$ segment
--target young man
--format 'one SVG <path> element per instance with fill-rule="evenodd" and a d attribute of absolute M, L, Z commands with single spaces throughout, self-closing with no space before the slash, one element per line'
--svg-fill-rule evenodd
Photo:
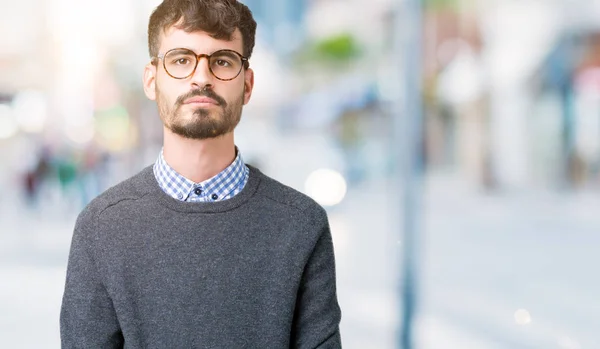
<path fill-rule="evenodd" d="M 144 70 L 144 87 L 147 97 L 156 101 L 164 128 L 164 146 L 156 162 L 133 177 L 108 190 L 90 203 L 78 218 L 73 235 L 60 321 L 62 346 L 66 348 L 341 348 L 339 325 L 341 314 L 337 300 L 332 240 L 325 211 L 308 197 L 264 175 L 255 168 L 245 165 L 235 144 L 233 132 L 240 119 L 243 106 L 250 100 L 255 78 L 247 60 L 253 49 L 256 24 L 248 8 L 235 0 L 165 0 L 151 15 L 148 32 L 151 61 Z"/>

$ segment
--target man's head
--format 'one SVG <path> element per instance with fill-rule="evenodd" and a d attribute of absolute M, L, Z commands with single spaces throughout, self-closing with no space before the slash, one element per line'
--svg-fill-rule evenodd
<path fill-rule="evenodd" d="M 144 87 L 147 97 L 157 101 L 161 118 L 165 126 L 173 132 L 187 138 L 198 139 L 217 137 L 233 131 L 241 116 L 242 106 L 249 101 L 254 83 L 253 72 L 249 67 L 247 59 L 251 56 L 255 39 L 256 24 L 249 9 L 244 5 L 235 0 L 165 0 L 155 10 L 150 18 L 148 30 L 148 41 L 151 63 L 146 66 L 144 74 Z M 218 51 L 228 54 L 231 60 L 226 56 L 213 54 Z"/>

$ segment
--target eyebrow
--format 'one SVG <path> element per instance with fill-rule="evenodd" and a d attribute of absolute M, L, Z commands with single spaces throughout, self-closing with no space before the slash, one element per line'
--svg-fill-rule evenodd
<path fill-rule="evenodd" d="M 197 55 L 196 51 L 193 49 L 189 47 L 175 47 L 177 48 L 172 48 L 165 51 L 165 54 L 170 51 L 177 52 L 183 50 L 188 50 L 192 52 Z M 212 55 L 216 52 L 225 50 L 226 51 L 233 51 L 237 52 L 239 51 L 227 48 L 219 48 L 210 53 L 206 54 L 208 55 Z M 232 57 L 235 55 L 233 52 L 225 52 L 223 53 Z M 242 55 L 241 52 L 240 55 Z"/>
<path fill-rule="evenodd" d="M 238 56 L 234 53 L 230 51 L 225 51 L 220 54 L 225 57 L 234 58 Z M 214 52 L 211 55 L 217 52 L 222 51 L 223 50 L 218 50 Z"/>
<path fill-rule="evenodd" d="M 195 54 L 196 53 L 192 50 L 188 48 L 183 48 L 179 47 L 181 48 L 174 48 L 166 51 L 165 53 L 168 52 L 181 52 L 190 51 Z"/>

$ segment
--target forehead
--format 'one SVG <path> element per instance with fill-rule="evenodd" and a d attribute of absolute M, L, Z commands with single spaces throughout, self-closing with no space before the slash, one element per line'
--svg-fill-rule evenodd
<path fill-rule="evenodd" d="M 231 40 L 216 39 L 212 37 L 208 33 L 203 31 L 187 32 L 174 26 L 172 26 L 164 31 L 161 36 L 159 52 L 163 53 L 174 48 L 188 48 L 199 54 L 202 53 L 210 53 L 222 49 L 229 49 L 234 50 L 240 53 L 243 53 L 243 46 L 241 34 L 237 27 L 232 35 Z"/>

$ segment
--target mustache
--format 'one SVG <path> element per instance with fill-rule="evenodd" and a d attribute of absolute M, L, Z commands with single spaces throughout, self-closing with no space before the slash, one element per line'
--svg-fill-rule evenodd
<path fill-rule="evenodd" d="M 212 99 L 216 101 L 218 105 L 223 107 L 227 106 L 227 103 L 224 98 L 223 98 L 210 89 L 197 89 L 189 91 L 185 94 L 178 97 L 176 101 L 176 105 L 179 106 L 183 105 L 184 101 L 190 98 L 195 97 L 207 97 Z"/>

